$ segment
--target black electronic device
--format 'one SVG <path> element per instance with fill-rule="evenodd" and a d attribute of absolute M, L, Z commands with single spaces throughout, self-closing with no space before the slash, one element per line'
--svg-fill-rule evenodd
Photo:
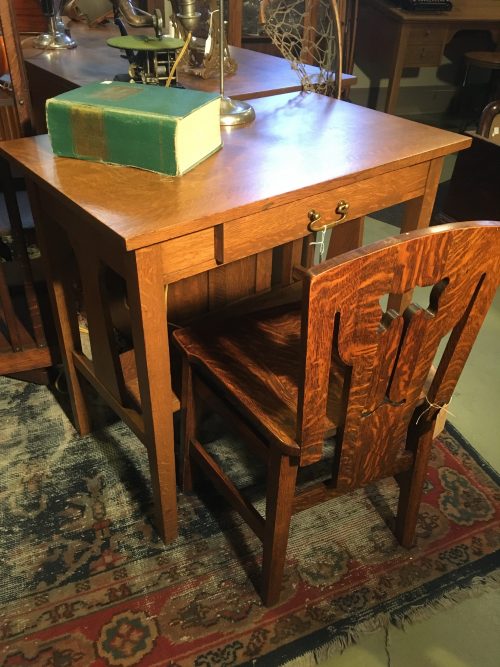
<path fill-rule="evenodd" d="M 401 9 L 413 11 L 450 11 L 454 6 L 450 0 L 392 0 L 394 4 L 398 5 Z"/>

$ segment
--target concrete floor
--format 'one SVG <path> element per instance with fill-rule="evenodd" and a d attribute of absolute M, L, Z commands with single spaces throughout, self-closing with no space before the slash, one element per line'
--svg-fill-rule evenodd
<path fill-rule="evenodd" d="M 500 587 L 477 597 L 468 599 L 433 613 L 428 619 L 414 623 L 401 630 L 393 626 L 370 634 L 362 635 L 356 644 L 318 664 L 323 667 L 500 667 Z M 500 469 L 500 289 L 483 326 L 457 386 L 450 409 L 453 414 L 449 419 L 495 469 Z M 365 243 L 397 233 L 395 227 L 381 220 L 367 219 L 365 233 Z M 383 218 L 391 217 L 384 213 Z"/>

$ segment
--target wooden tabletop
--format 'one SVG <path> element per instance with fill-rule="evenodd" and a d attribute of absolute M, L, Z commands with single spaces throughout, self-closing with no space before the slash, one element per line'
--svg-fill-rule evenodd
<path fill-rule="evenodd" d="M 407 22 L 421 22 L 443 23 L 485 21 L 489 21 L 493 24 L 500 24 L 500 0 L 453 0 L 453 6 L 452 10 L 439 12 L 403 10 L 394 5 L 390 0 L 360 0 L 364 4 L 370 4 L 398 21 Z"/>
<path fill-rule="evenodd" d="M 311 93 L 294 93 L 252 100 L 256 115 L 256 121 L 247 127 L 223 129 L 224 148 L 183 176 L 175 178 L 131 168 L 53 156 L 47 135 L 0 143 L 0 151 L 65 200 L 88 214 L 88 224 L 98 229 L 104 227 L 123 248 L 132 249 L 152 244 L 263 210 L 366 178 L 416 164 L 460 150 L 470 145 L 470 138 L 389 115 L 352 104 Z"/>
<path fill-rule="evenodd" d="M 112 79 L 116 74 L 126 74 L 128 70 L 128 61 L 120 55 L 120 50 L 107 46 L 106 39 L 119 35 L 117 27 L 110 23 L 90 28 L 84 23 L 70 22 L 71 35 L 77 40 L 77 48 L 58 52 L 35 49 L 29 45 L 29 40 L 25 42 L 24 55 L 28 64 L 39 68 L 66 83 L 72 84 L 76 87 L 100 80 Z M 302 87 L 298 76 L 285 59 L 270 55 L 231 46 L 230 51 L 238 64 L 238 72 L 225 78 L 225 94 L 236 99 L 247 99 L 287 92 L 300 91 Z M 180 73 L 179 82 L 186 87 L 210 92 L 219 90 L 219 78 L 203 79 L 195 76 Z M 352 85 L 356 80 L 355 76 L 343 74 L 343 85 Z M 149 33 L 148 28 L 136 33 Z M 313 73 L 318 68 L 308 67 Z"/>

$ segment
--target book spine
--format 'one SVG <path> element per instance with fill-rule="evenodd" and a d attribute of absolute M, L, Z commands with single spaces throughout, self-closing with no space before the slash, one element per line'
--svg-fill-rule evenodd
<path fill-rule="evenodd" d="M 47 102 L 47 124 L 54 154 L 95 161 L 134 166 L 171 175 L 178 175 L 178 165 L 175 146 L 175 136 L 178 120 L 170 117 L 81 104 L 68 103 L 55 99 Z"/>

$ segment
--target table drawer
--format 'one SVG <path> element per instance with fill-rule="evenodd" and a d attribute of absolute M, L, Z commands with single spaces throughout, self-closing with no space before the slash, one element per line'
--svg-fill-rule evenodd
<path fill-rule="evenodd" d="M 162 263 L 165 280 L 170 282 L 216 267 L 215 253 L 214 228 L 207 229 L 166 241 L 162 246 Z"/>
<path fill-rule="evenodd" d="M 425 188 L 428 170 L 427 162 L 343 186 L 290 203 L 237 219 L 224 224 L 222 260 L 226 263 L 307 235 L 309 221 L 307 213 L 313 209 L 319 213 L 326 224 L 340 217 L 335 212 L 339 201 L 343 200 L 350 204 L 346 221 L 358 218 L 393 205 L 422 195 Z"/>
<path fill-rule="evenodd" d="M 439 66 L 442 56 L 442 46 L 439 42 L 438 44 L 411 44 L 407 46 L 404 61 L 404 66 L 407 67 L 435 66 Z"/>

